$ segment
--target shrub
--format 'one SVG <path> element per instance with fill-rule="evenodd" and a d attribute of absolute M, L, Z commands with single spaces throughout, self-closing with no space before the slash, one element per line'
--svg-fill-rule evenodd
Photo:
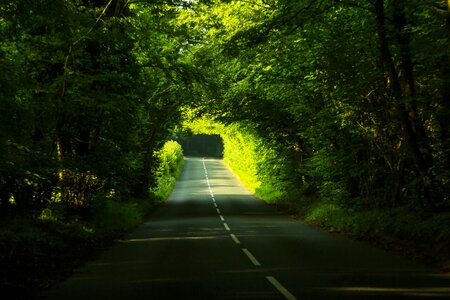
<path fill-rule="evenodd" d="M 155 153 L 156 157 L 158 158 L 159 164 L 156 174 L 157 182 L 156 187 L 152 191 L 156 197 L 162 200 L 166 199 L 169 195 L 173 188 L 183 168 L 184 160 L 182 148 L 177 142 L 173 141 L 167 141 L 164 145 L 161 150 Z"/>

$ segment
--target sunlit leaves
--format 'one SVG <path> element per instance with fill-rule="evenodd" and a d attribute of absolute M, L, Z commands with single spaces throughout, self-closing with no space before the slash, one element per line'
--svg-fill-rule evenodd
<path fill-rule="evenodd" d="M 377 205 L 389 205 L 389 201 L 405 200 L 399 191 L 402 184 L 405 190 L 417 185 L 417 170 L 405 168 L 405 161 L 412 161 L 413 156 L 405 145 L 406 136 L 398 114 L 399 105 L 406 105 L 412 112 L 416 128 L 433 123 L 430 109 L 441 103 L 434 95 L 441 92 L 443 79 L 439 77 L 446 69 L 437 67 L 439 59 L 448 59 L 443 50 L 448 43 L 443 28 L 445 22 L 442 3 L 411 1 L 396 2 L 384 1 L 386 16 L 386 35 L 393 61 L 403 85 L 407 84 L 402 69 L 406 51 L 409 47 L 419 95 L 395 100 L 391 92 L 392 81 L 382 60 L 375 7 L 368 1 L 305 1 L 211 1 L 204 5 L 200 1 L 190 10 L 183 12 L 181 24 L 196 34 L 203 43 L 191 56 L 203 65 L 205 70 L 216 78 L 215 93 L 203 106 L 225 124 L 240 122 L 247 125 L 240 130 L 248 131 L 270 143 L 277 153 L 297 166 L 291 176 L 305 182 L 309 176 L 316 186 L 331 195 L 335 192 L 352 197 L 369 198 Z M 399 33 L 398 18 L 403 13 L 408 23 Z M 404 47 L 398 37 L 410 35 L 410 44 Z M 436 117 L 433 127 L 439 127 Z M 370 164 L 376 164 L 378 168 L 371 168 Z M 432 139 L 438 136 L 430 132 Z"/>

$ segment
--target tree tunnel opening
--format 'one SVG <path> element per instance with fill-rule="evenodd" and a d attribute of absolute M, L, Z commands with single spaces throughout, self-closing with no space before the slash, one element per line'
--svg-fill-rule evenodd
<path fill-rule="evenodd" d="M 207 134 L 198 134 L 190 136 L 182 136 L 177 138 L 177 142 L 182 146 L 183 152 L 185 156 L 198 157 L 202 157 L 223 158 L 223 151 L 224 147 L 223 145 L 223 141 L 220 135 L 216 134 L 209 135 Z"/>

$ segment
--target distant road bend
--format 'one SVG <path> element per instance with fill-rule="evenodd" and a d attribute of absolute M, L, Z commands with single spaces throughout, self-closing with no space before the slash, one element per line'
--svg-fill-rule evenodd
<path fill-rule="evenodd" d="M 275 209 L 256 199 L 245 190 L 219 159 L 186 158 L 185 167 L 178 183 L 166 204 L 156 211 L 147 222 L 115 246 L 105 252 L 99 260 L 92 262 L 80 269 L 68 280 L 40 295 L 44 299 L 83 299 L 134 299 L 297 299 L 301 300 L 332 299 L 450 299 L 450 275 L 439 273 L 400 257 L 374 248 L 368 245 L 327 233 L 278 213 Z"/>

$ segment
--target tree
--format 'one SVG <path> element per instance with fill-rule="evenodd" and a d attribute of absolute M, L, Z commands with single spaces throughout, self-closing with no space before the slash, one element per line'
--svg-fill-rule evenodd
<path fill-rule="evenodd" d="M 214 88 L 218 90 L 203 107 L 224 124 L 239 122 L 246 124 L 240 129 L 261 137 L 294 168 L 286 171 L 296 187 L 313 186 L 326 199 L 340 198 L 343 205 L 390 207 L 409 203 L 433 210 L 448 206 L 446 177 L 441 166 L 445 164 L 443 143 L 446 143 L 444 120 L 436 118 L 432 108 L 445 106 L 445 97 L 433 97 L 433 90 L 445 91 L 441 75 L 445 68 L 430 68 L 436 62 L 447 58 L 445 49 L 447 33 L 441 29 L 446 21 L 447 6 L 439 2 L 403 1 L 258 1 L 244 1 L 199 3 L 194 12 L 205 12 L 199 17 L 193 12 L 183 21 L 197 32 L 203 32 L 208 39 L 193 57 L 218 79 Z M 433 18 L 437 11 L 444 12 L 437 18 Z M 419 43 L 424 37 L 428 44 Z"/>

